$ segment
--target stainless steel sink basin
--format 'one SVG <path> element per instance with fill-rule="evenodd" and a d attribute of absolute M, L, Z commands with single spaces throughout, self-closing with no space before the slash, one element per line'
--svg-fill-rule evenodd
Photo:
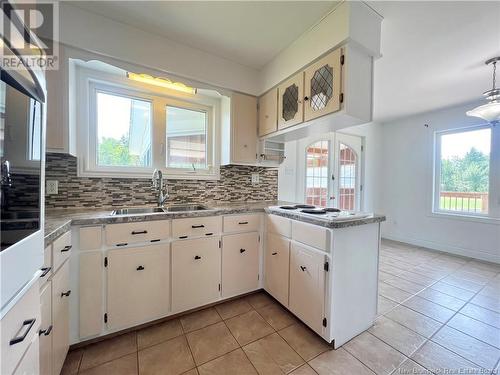
<path fill-rule="evenodd" d="M 195 204 L 193 205 L 175 205 L 167 207 L 164 208 L 166 212 L 175 212 L 194 211 L 206 210 L 209 208 L 208 207 L 201 205 Z"/>
<path fill-rule="evenodd" d="M 141 214 L 162 213 L 166 212 L 163 208 L 159 207 L 141 207 L 139 208 L 122 208 L 112 211 L 111 215 L 122 215 Z"/>

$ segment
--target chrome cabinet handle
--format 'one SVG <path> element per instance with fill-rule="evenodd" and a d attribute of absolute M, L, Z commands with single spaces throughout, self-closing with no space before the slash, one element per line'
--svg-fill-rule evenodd
<path fill-rule="evenodd" d="M 25 320 L 23 323 L 21 330 L 25 327 L 27 327 L 24 332 L 24 333 L 18 336 L 17 336 L 10 340 L 9 345 L 14 345 L 23 341 L 26 337 L 33 326 L 36 320 L 35 318 L 31 318 L 33 319 Z"/>

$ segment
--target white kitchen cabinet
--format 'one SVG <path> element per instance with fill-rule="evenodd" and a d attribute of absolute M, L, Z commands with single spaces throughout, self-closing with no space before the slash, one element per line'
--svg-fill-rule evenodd
<path fill-rule="evenodd" d="M 79 338 L 85 338 L 96 335 L 102 331 L 103 319 L 103 300 L 104 278 L 103 269 L 104 265 L 103 258 L 101 251 L 85 251 L 80 254 L 79 258 L 79 273 L 80 277 L 79 292 Z"/>
<path fill-rule="evenodd" d="M 265 260 L 265 289 L 283 305 L 288 306 L 288 293 L 289 271 L 290 240 L 281 236 L 269 233 L 268 232 L 266 241 Z"/>
<path fill-rule="evenodd" d="M 212 216 L 210 217 L 197 217 L 178 219 L 172 220 L 172 237 L 180 239 L 184 239 L 192 237 L 209 236 L 218 235 L 222 230 L 222 218 L 219 216 Z"/>
<path fill-rule="evenodd" d="M 261 137 L 274 132 L 277 130 L 277 109 L 278 105 L 277 88 L 274 88 L 259 98 L 259 116 L 258 135 Z"/>
<path fill-rule="evenodd" d="M 282 236 L 290 238 L 291 236 L 292 222 L 293 221 L 287 218 L 275 215 L 269 214 L 271 215 L 267 215 L 267 221 L 266 219 L 267 228 L 267 232 L 278 234 Z"/>
<path fill-rule="evenodd" d="M 221 260 L 220 241 L 218 237 L 212 237 L 181 241 L 172 242 L 172 308 L 174 312 L 178 312 L 201 306 L 214 301 L 220 298 L 220 293 L 221 273 L 220 275 Z"/>
<path fill-rule="evenodd" d="M 170 278 L 169 271 L 170 267 L 169 244 L 164 244 L 142 247 L 110 250 L 107 255 L 108 260 L 107 268 L 108 274 L 107 305 L 108 327 L 113 330 L 132 326 L 165 316 L 169 310 L 169 302 Z"/>
<path fill-rule="evenodd" d="M 67 353 L 69 348 L 69 300 L 71 297 L 71 293 L 69 281 L 69 263 L 67 260 L 54 275 L 52 281 L 52 318 L 53 322 L 52 339 L 52 346 L 53 350 L 52 361 L 53 370 L 54 374 L 59 374 L 61 370 Z"/>
<path fill-rule="evenodd" d="M 325 254 L 320 252 L 292 242 L 291 246 L 290 265 L 290 280 L 289 303 L 289 309 L 305 323 L 317 332 L 321 332 L 324 317 L 325 273 L 324 265 L 326 260 Z"/>
<path fill-rule="evenodd" d="M 229 233 L 248 232 L 253 231 L 257 232 L 260 231 L 261 221 L 261 215 L 257 214 L 249 214 L 245 215 L 232 215 L 224 216 L 223 221 L 223 229 L 224 233 Z"/>
<path fill-rule="evenodd" d="M 303 118 L 304 108 L 303 104 L 304 94 L 304 72 L 300 72 L 283 83 L 278 88 L 278 129 L 283 129 L 303 122 Z"/>
<path fill-rule="evenodd" d="M 170 235 L 170 220 L 159 220 L 157 221 L 151 221 L 131 222 L 115 224 L 110 224 L 105 226 L 106 244 L 110 246 L 118 245 L 117 246 L 143 242 L 157 241 L 168 238 Z"/>
<path fill-rule="evenodd" d="M 40 295 L 40 299 L 41 321 L 39 331 L 39 348 L 40 350 L 39 357 L 40 375 L 48 375 L 52 374 L 52 332 L 53 328 L 52 321 L 52 294 L 51 281 L 48 281 L 41 290 Z"/>
<path fill-rule="evenodd" d="M 12 375 L 28 375 L 37 374 L 46 375 L 41 370 L 39 366 L 39 339 L 38 335 L 35 335 L 32 340 L 24 356 L 16 369 Z"/>
<path fill-rule="evenodd" d="M 340 48 L 333 51 L 322 58 L 305 69 L 304 74 L 304 120 L 308 121 L 316 118 L 339 110 L 341 101 L 341 84 L 342 80 L 341 63 L 342 50 Z"/>
<path fill-rule="evenodd" d="M 52 245 L 52 273 L 55 273 L 64 262 L 70 257 L 71 253 L 72 246 L 71 239 L 71 231 L 69 231 L 64 234 L 55 240 Z"/>
<path fill-rule="evenodd" d="M 222 243 L 222 297 L 225 298 L 252 291 L 258 288 L 259 268 L 259 234 L 256 232 L 244 233 L 224 236 Z"/>
<path fill-rule="evenodd" d="M 229 141 L 225 146 L 230 146 L 230 163 L 225 164 L 235 163 L 252 164 L 257 163 L 257 146 L 258 142 L 257 135 L 257 97 L 236 93 L 232 93 L 231 98 L 230 132 Z"/>

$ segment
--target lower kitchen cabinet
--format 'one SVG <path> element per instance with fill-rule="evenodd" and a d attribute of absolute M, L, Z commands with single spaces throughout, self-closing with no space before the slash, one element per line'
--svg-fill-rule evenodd
<path fill-rule="evenodd" d="M 220 296 L 220 286 L 221 280 L 220 269 L 221 255 L 219 238 L 215 237 L 172 242 L 172 308 L 174 312 L 179 312 L 200 306 L 217 300 Z"/>
<path fill-rule="evenodd" d="M 53 330 L 52 319 L 52 308 L 51 304 L 52 296 L 52 292 L 51 285 L 52 281 L 48 281 L 44 285 L 40 293 L 40 300 L 41 320 L 39 332 L 39 345 L 40 351 L 39 355 L 40 365 L 40 375 L 48 375 L 52 374 L 52 339 L 53 335 L 52 330 Z"/>
<path fill-rule="evenodd" d="M 265 254 L 265 289 L 281 303 L 286 306 L 288 306 L 288 292 L 289 272 L 290 240 L 280 236 L 268 233 Z"/>
<path fill-rule="evenodd" d="M 38 335 L 35 335 L 32 340 L 23 358 L 18 366 L 12 375 L 25 375 L 38 374 L 45 375 L 39 367 L 39 339 Z"/>
<path fill-rule="evenodd" d="M 252 291 L 258 288 L 259 268 L 259 234 L 255 232 L 246 233 L 224 236 L 222 246 L 222 297 L 225 298 Z"/>
<path fill-rule="evenodd" d="M 325 268 L 325 255 L 317 251 L 307 248 L 296 243 L 292 243 L 291 247 L 290 264 L 290 279 L 289 302 L 289 309 L 298 317 L 317 332 L 320 332 L 324 316 Z"/>
<path fill-rule="evenodd" d="M 53 323 L 52 336 L 52 358 L 53 374 L 60 374 L 67 353 L 69 348 L 69 300 L 71 292 L 69 284 L 69 261 L 66 261 L 54 275 L 52 279 L 52 319 Z"/>
<path fill-rule="evenodd" d="M 160 244 L 159 245 L 131 248 L 114 249 L 108 252 L 108 274 L 107 305 L 108 327 L 113 330 L 128 327 L 149 321 L 167 315 L 169 310 L 170 289 L 169 260 L 169 244 Z"/>

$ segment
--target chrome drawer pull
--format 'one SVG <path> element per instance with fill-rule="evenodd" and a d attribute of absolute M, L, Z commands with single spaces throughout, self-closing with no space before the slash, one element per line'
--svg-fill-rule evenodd
<path fill-rule="evenodd" d="M 67 296 L 65 297 L 69 297 L 71 293 L 71 290 L 66 291 L 68 292 L 61 293 L 61 298 Z"/>
<path fill-rule="evenodd" d="M 72 247 L 72 245 L 67 245 L 69 246 L 65 246 L 62 250 L 61 248 L 60 252 L 65 252 L 69 251 Z"/>
<path fill-rule="evenodd" d="M 34 317 L 33 319 L 25 320 L 21 329 L 26 326 L 27 326 L 27 328 L 23 334 L 14 338 L 10 340 L 9 344 L 12 345 L 22 342 L 26 337 L 33 326 L 36 320 Z"/>

